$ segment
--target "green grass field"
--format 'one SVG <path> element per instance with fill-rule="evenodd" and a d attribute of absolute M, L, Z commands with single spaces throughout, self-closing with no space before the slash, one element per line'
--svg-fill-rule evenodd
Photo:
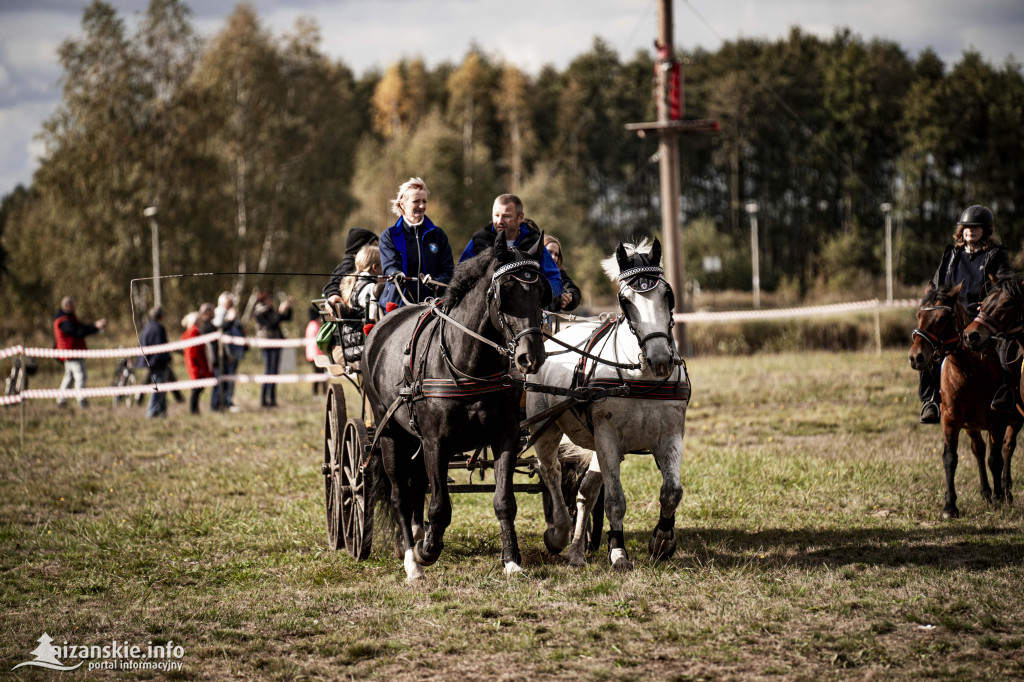
<path fill-rule="evenodd" d="M 0 575 L 4 612 L 0 631 L 0 672 L 30 659 L 44 630 L 59 644 L 181 645 L 181 672 L 120 672 L 107 675 L 188 679 L 452 679 L 1003 679 L 1024 677 L 1024 505 L 991 508 L 979 497 L 977 468 L 963 437 L 957 481 L 961 519 L 941 521 L 943 486 L 940 428 L 917 425 L 916 381 L 902 351 L 873 354 L 792 354 L 690 359 L 694 386 L 681 475 L 685 493 L 677 517 L 678 551 L 670 562 L 653 563 L 645 557 L 647 538 L 656 520 L 659 476 L 650 457 L 629 456 L 623 466 L 627 546 L 638 568 L 625 576 L 609 571 L 605 547 L 581 570 L 543 551 L 541 499 L 520 495 L 518 525 L 525 574 L 508 582 L 498 561 L 500 542 L 489 495 L 458 495 L 444 553 L 421 586 L 407 587 L 388 538 L 376 536 L 371 559 L 360 563 L 327 548 L 323 506 L 323 405 L 309 397 L 310 386 L 283 386 L 280 410 L 258 412 L 255 386 L 238 387 L 245 413 L 188 416 L 186 406 L 172 404 L 170 419 L 148 423 L 141 408 L 118 408 L 96 399 L 89 411 L 60 410 L 47 400 L 28 403 L 24 448 L 19 439 L 19 408 L 0 408 Z M 9 674 L 16 680 L 88 675 L 82 670 L 57 674 L 29 666 Z"/>

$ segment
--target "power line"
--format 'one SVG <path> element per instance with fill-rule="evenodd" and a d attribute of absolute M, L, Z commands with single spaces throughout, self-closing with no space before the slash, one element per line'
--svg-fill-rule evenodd
<path fill-rule="evenodd" d="M 882 200 L 886 198 L 881 195 L 857 173 L 855 169 L 840 155 L 838 151 L 814 135 L 814 131 L 787 102 L 755 73 L 749 70 L 750 75 L 757 85 L 763 89 L 773 98 L 783 111 L 797 123 L 799 128 L 811 141 L 825 151 L 845 168 L 849 174 L 858 180 L 863 187 L 869 191 L 876 200 Z M 681 0 L 698 19 L 702 23 L 724 43 L 726 39 L 715 28 L 693 5 L 689 0 Z"/>

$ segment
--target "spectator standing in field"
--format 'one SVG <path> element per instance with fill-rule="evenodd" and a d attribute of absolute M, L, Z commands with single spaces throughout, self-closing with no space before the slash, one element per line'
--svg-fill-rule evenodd
<path fill-rule="evenodd" d="M 558 269 L 562 284 L 562 292 L 560 296 L 553 298 L 552 303 L 545 309 L 551 312 L 563 311 L 567 312 L 577 309 L 582 299 L 581 291 L 575 284 L 565 270 L 561 243 L 557 237 L 550 235 L 544 235 L 544 245 Z M 525 222 L 536 227 L 531 220 L 526 218 Z"/>
<path fill-rule="evenodd" d="M 281 328 L 281 323 L 292 319 L 292 307 L 293 299 L 290 295 L 279 305 L 275 307 L 273 292 L 264 289 L 258 296 L 254 312 L 254 316 L 257 324 L 257 337 L 265 339 L 284 339 L 284 334 Z M 264 361 L 264 374 L 269 375 L 275 375 L 279 374 L 280 361 L 282 352 L 281 348 L 263 348 L 262 353 Z M 276 384 L 264 382 L 261 386 L 261 407 L 268 408 L 277 406 L 276 397 Z"/>
<path fill-rule="evenodd" d="M 350 230 L 346 236 L 345 253 L 340 263 L 336 266 L 328 283 L 323 290 L 323 295 L 342 317 L 346 316 L 348 312 L 337 308 L 341 301 L 340 290 L 349 276 L 356 272 L 355 257 L 363 246 L 370 244 L 377 245 L 380 239 L 374 232 L 364 228 L 356 227 Z"/>
<path fill-rule="evenodd" d="M 82 323 L 76 316 L 76 302 L 73 296 L 65 296 L 61 301 L 59 309 L 54 316 L 53 327 L 56 349 L 61 350 L 87 350 L 85 338 L 101 331 L 106 327 L 107 321 L 104 317 L 91 324 Z M 65 389 L 71 388 L 80 389 L 86 388 L 87 374 L 84 358 L 61 357 L 57 358 L 64 362 L 65 372 L 60 388 Z M 88 401 L 84 396 L 77 400 L 80 407 L 88 407 Z M 66 398 L 57 398 L 57 405 L 62 407 L 66 405 Z"/>
<path fill-rule="evenodd" d="M 557 301 L 561 295 L 563 287 L 558 267 L 547 250 L 540 245 L 541 233 L 533 221 L 525 222 L 523 202 L 514 194 L 503 194 L 495 199 L 492 208 L 492 222 L 474 234 L 465 248 L 460 258 L 460 262 L 473 257 L 493 246 L 499 232 L 503 233 L 508 247 L 514 247 L 525 253 L 539 246 L 540 266 L 552 289 L 552 300 Z"/>
<path fill-rule="evenodd" d="M 388 281 L 380 296 L 380 303 L 387 311 L 389 303 L 399 306 L 403 305 L 403 296 L 412 303 L 418 303 L 439 293 L 430 283 L 435 282 L 446 284 L 450 281 L 454 270 L 454 262 L 447 236 L 443 230 L 434 224 L 426 214 L 429 193 L 423 180 L 418 178 L 411 178 L 400 186 L 396 199 L 392 201 L 392 212 L 399 217 L 395 224 L 385 229 L 380 237 L 379 250 L 384 276 L 403 275 L 407 278 L 397 284 Z"/>
<path fill-rule="evenodd" d="M 210 364 L 208 348 L 210 344 L 202 344 L 185 348 L 183 352 L 186 368 L 190 379 L 195 380 L 214 377 Z M 212 304 L 204 303 L 201 307 L 199 312 L 189 314 L 182 323 L 187 329 L 182 335 L 182 340 L 192 339 L 202 335 L 202 329 L 211 328 L 214 311 Z M 190 414 L 196 415 L 200 414 L 199 403 L 201 394 L 204 389 L 200 387 L 192 388 L 189 402 Z"/>
<path fill-rule="evenodd" d="M 304 337 L 305 341 L 305 351 L 306 359 L 311 365 L 313 372 L 319 374 L 325 373 L 325 368 L 319 367 L 315 364 L 315 360 L 316 356 L 324 354 L 317 345 L 316 339 L 321 327 L 320 314 L 316 307 L 311 306 L 309 310 L 309 320 L 306 328 Z M 326 387 L 323 382 L 313 382 L 312 389 L 314 398 L 321 389 L 326 396 Z"/>
<path fill-rule="evenodd" d="M 235 374 L 237 370 L 237 362 L 234 358 L 237 346 L 221 341 L 212 345 L 215 350 L 215 358 L 213 366 L 214 375 L 219 379 L 223 376 L 230 376 Z M 225 333 L 229 333 L 229 329 L 235 320 L 235 301 L 232 292 L 224 291 L 219 296 L 212 320 L 212 327 Z M 227 410 L 232 404 L 234 381 L 219 383 L 212 388 L 211 395 L 211 410 L 216 411 Z"/>
<path fill-rule="evenodd" d="M 963 211 L 953 234 L 954 243 L 946 247 L 938 268 L 928 286 L 927 292 L 940 286 L 952 286 L 963 283 L 959 298 L 971 317 L 976 316 L 989 277 L 998 277 L 1011 273 L 1008 251 L 993 234 L 994 228 L 993 214 L 986 206 L 974 205 Z M 919 386 L 919 396 L 922 402 L 920 423 L 939 423 L 940 385 L 940 365 L 920 371 Z M 1007 411 L 1014 408 L 1014 391 L 1012 387 L 1020 379 L 1008 374 L 992 399 L 992 409 Z"/>
<path fill-rule="evenodd" d="M 165 351 L 140 357 L 137 365 L 148 369 L 147 384 L 161 384 L 169 382 L 172 357 L 170 352 Z M 166 330 L 163 324 L 164 312 L 161 306 L 154 306 L 148 313 L 149 321 L 140 336 L 140 343 L 144 347 L 166 344 L 168 340 Z M 167 414 L 167 394 L 162 390 L 150 392 L 146 414 L 146 418 L 165 418 Z"/>

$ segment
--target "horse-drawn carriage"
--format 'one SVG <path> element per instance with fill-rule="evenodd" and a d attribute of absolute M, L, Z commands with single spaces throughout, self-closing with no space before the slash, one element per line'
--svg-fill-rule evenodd
<path fill-rule="evenodd" d="M 655 557 L 669 557 L 674 550 L 674 513 L 681 496 L 679 473 L 689 380 L 671 338 L 673 295 L 660 270 L 660 244 L 646 250 L 620 245 L 605 271 L 620 284 L 620 315 L 603 316 L 553 337 L 541 332 L 542 309 L 551 299 L 551 290 L 531 254 L 523 254 L 498 240 L 492 252 L 461 264 L 442 299 L 391 311 L 368 332 L 358 368 L 325 358 L 317 362 L 332 375 L 350 383 L 361 398 L 360 416 L 348 419 L 342 383 L 332 383 L 327 393 L 323 471 L 329 545 L 362 560 L 371 552 L 375 505 L 397 521 L 395 548 L 411 581 L 424 577 L 421 568 L 437 561 L 451 517 L 450 493 L 493 492 L 495 513 L 501 526 L 502 558 L 507 575 L 520 571 L 521 557 L 514 528 L 516 492 L 544 493 L 547 526 L 543 539 L 548 550 L 556 553 L 573 541 L 569 561 L 581 564 L 589 516 L 603 483 L 608 500 L 610 560 L 616 568 L 630 568 L 621 531 L 625 500 L 619 480 L 619 460 L 628 451 L 647 450 L 654 454 L 664 480 L 660 497 L 662 517 L 652 535 L 650 550 Z M 596 452 L 585 497 L 570 508 L 575 495 L 565 495 L 558 452 L 563 433 L 580 446 Z M 454 485 L 450 470 L 493 471 L 494 484 Z M 540 475 L 543 483 L 513 484 L 513 474 Z M 318 302 L 325 323 L 343 323 L 324 302 Z M 521 395 L 526 389 L 529 418 L 520 423 Z M 432 494 L 425 524 L 423 510 L 426 493 Z M 522 457 L 528 446 L 535 446 L 537 457 Z M 641 400 L 615 401 L 631 395 Z"/>

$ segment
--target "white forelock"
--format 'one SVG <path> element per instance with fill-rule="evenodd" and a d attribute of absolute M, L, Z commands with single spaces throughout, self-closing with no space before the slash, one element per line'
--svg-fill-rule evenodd
<path fill-rule="evenodd" d="M 643 238 L 638 244 L 628 243 L 623 243 L 627 256 L 631 256 L 638 253 L 646 255 L 650 253 L 652 246 L 652 241 L 647 238 Z M 616 256 L 613 252 L 611 256 L 601 261 L 601 265 L 604 271 L 611 281 L 617 283 L 618 275 L 620 270 Z"/>

